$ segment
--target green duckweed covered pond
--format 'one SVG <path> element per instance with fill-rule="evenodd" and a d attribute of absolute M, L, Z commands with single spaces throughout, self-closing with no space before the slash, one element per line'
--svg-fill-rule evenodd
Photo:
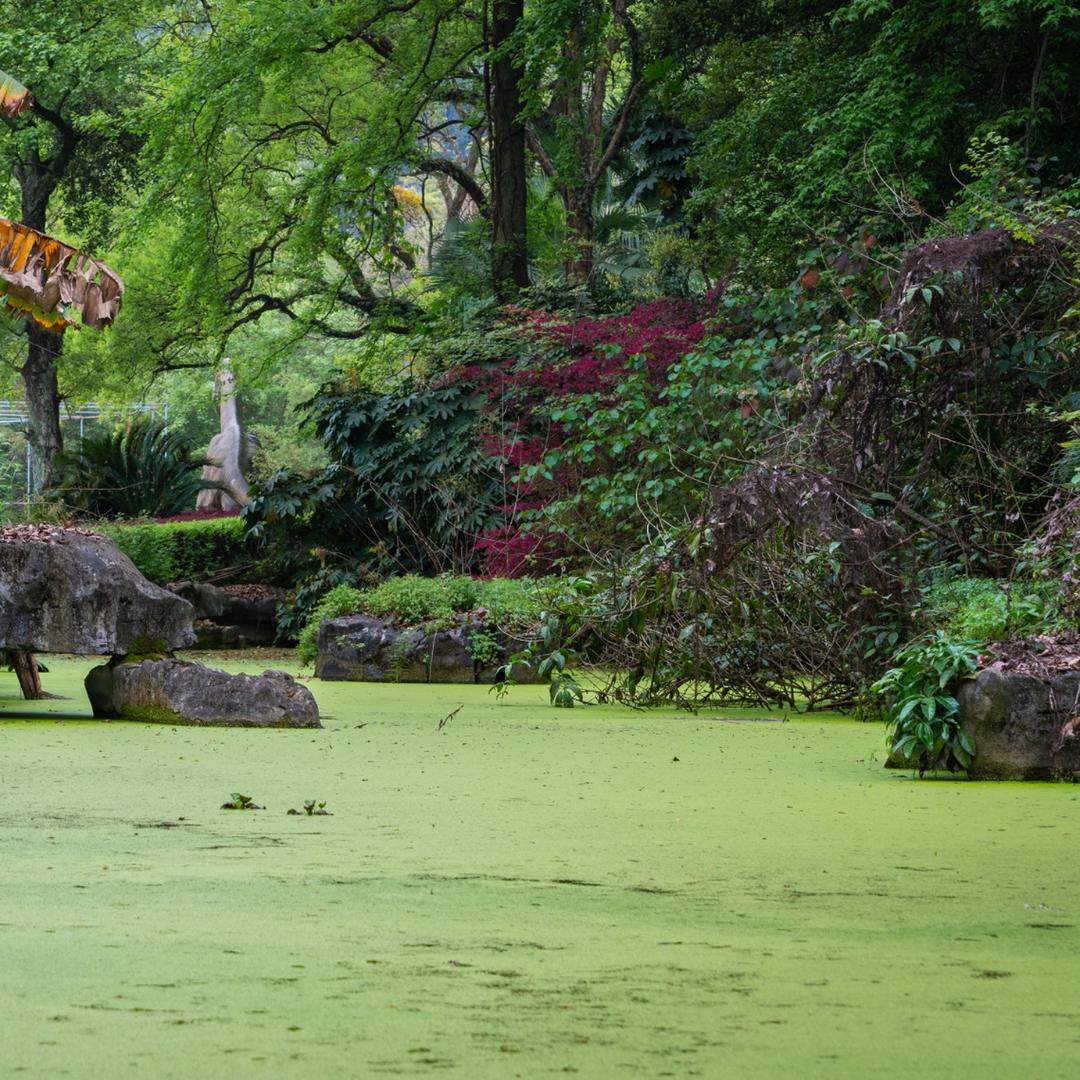
<path fill-rule="evenodd" d="M 552 711 L 542 689 L 518 688 L 502 703 L 481 688 L 311 684 L 324 712 L 324 732 L 181 729 L 86 721 L 80 682 L 87 664 L 55 660 L 45 686 L 74 700 L 22 704 L 12 675 L 0 675 L 0 1020 L 4 1077 L 350 1077 L 354 1076 L 821 1077 L 913 1076 L 1074 1077 L 1080 1057 L 1080 787 L 921 781 L 884 771 L 881 727 L 832 718 L 736 723 L 603 708 Z M 230 792 L 249 793 L 267 809 L 249 814 L 218 809 Z M 286 816 L 309 797 L 326 801 L 333 817 Z M 462 710 L 440 733 L 438 719 L 460 704 Z"/>

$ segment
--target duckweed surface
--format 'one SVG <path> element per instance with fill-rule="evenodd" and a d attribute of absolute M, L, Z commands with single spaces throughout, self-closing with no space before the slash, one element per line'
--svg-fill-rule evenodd
<path fill-rule="evenodd" d="M 73 700 L 23 704 L 13 675 L 0 674 L 0 1020 L 4 1077 L 539 1077 L 574 1073 L 587 1077 L 1071 1077 L 1080 1058 L 1080 803 L 1076 786 L 921 782 L 882 770 L 882 729 L 839 719 L 729 722 L 601 708 L 552 711 L 541 688 L 518 688 L 501 704 L 483 688 L 311 684 L 325 714 L 323 732 L 189 729 L 89 721 L 80 682 L 88 663 L 58 660 L 44 684 Z M 250 795 L 267 809 L 244 813 L 219 809 L 233 791 Z M 310 798 L 325 800 L 333 817 L 287 816 Z M 462 706 L 440 732 L 437 721 Z"/>

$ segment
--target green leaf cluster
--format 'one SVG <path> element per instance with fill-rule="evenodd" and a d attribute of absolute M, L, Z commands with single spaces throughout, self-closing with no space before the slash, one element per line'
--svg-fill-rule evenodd
<path fill-rule="evenodd" d="M 507 479 L 479 440 L 482 398 L 468 379 L 445 383 L 410 378 L 389 391 L 356 390 L 341 382 L 325 386 L 308 405 L 308 414 L 331 462 L 319 474 L 303 476 L 281 471 L 264 480 L 244 514 L 254 536 L 279 558 L 281 574 L 302 577 L 312 572 L 310 551 L 319 550 L 321 558 L 354 565 L 363 564 L 380 575 L 400 570 L 426 572 L 467 571 L 475 569 L 475 538 L 498 521 L 497 507 L 507 500 Z"/>
<path fill-rule="evenodd" d="M 887 699 L 886 721 L 889 726 L 892 752 L 901 760 L 917 767 L 920 773 L 934 769 L 962 770 L 969 767 L 976 751 L 972 736 L 960 726 L 958 702 L 955 693 L 960 681 L 976 671 L 978 642 L 953 639 L 940 630 L 902 649 L 896 656 L 896 666 L 890 669 L 873 685 L 872 690 Z"/>
<path fill-rule="evenodd" d="M 749 4 L 703 46 L 689 38 L 680 59 L 694 63 L 698 77 L 684 79 L 676 98 L 700 136 L 689 168 L 695 179 L 688 215 L 700 231 L 700 245 L 718 272 L 738 262 L 741 272 L 762 281 L 792 272 L 808 238 L 854 233 L 869 225 L 886 242 L 899 242 L 935 225 L 961 191 L 969 149 L 992 135 L 1015 147 L 1019 159 L 1042 160 L 1044 179 L 1075 176 L 1080 161 L 1080 138 L 1061 103 L 1076 95 L 1080 72 L 1075 60 L 1080 39 L 1080 8 L 1072 2 L 970 3 L 966 0 L 918 0 L 897 4 L 873 2 L 845 5 Z"/>
<path fill-rule="evenodd" d="M 539 677 L 549 681 L 549 702 L 556 708 L 570 708 L 585 701 L 585 691 L 569 664 L 576 654 L 571 646 L 572 635 L 567 635 L 567 627 L 562 617 L 552 609 L 540 611 L 534 635 L 524 648 L 508 657 L 506 663 L 497 671 L 492 689 L 499 697 L 504 697 L 512 683 L 515 666 L 521 665 L 534 670 Z M 568 581 L 567 585 L 572 592 L 575 584 Z M 558 594 L 563 595 L 568 591 L 565 586 Z"/>
<path fill-rule="evenodd" d="M 933 585 L 927 589 L 921 615 L 932 627 L 942 630 L 954 638 L 987 642 L 1051 631 L 1059 626 L 1058 599 L 1055 588 L 1051 582 L 1030 583 L 1022 579 L 1012 582 L 986 578 L 960 577 Z"/>

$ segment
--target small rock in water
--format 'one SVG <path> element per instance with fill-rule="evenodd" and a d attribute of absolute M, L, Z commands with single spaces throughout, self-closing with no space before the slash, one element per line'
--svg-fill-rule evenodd
<path fill-rule="evenodd" d="M 87 674 L 86 687 L 96 717 L 203 726 L 252 727 L 321 727 L 318 708 L 310 691 L 284 672 L 269 669 L 260 675 L 232 674 L 189 661 L 170 659 L 151 659 L 136 663 L 124 662 L 101 665 Z"/>

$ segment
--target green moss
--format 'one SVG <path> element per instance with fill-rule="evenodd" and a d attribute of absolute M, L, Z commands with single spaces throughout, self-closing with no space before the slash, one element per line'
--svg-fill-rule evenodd
<path fill-rule="evenodd" d="M 310 682 L 324 712 L 325 731 L 232 730 L 90 722 L 80 683 L 89 663 L 51 659 L 45 687 L 72 700 L 20 703 L 14 676 L 0 672 L 4 772 L 0 849 L 3 853 L 5 1071 L 13 1076 L 85 1076 L 85 1062 L 113 1080 L 194 1073 L 213 1080 L 246 1072 L 283 1078 L 399 1074 L 506 1080 L 576 1070 L 579 1077 L 911 1077 L 1064 1078 L 1074 1073 L 1075 988 L 1080 977 L 1078 790 L 1074 785 L 928 782 L 884 770 L 882 727 L 817 716 L 780 723 L 732 723 L 607 707 L 552 711 L 545 687 L 516 687 L 502 703 L 482 687 Z M 243 815 L 218 809 L 232 791 L 248 792 L 267 810 Z M 334 817 L 289 817 L 285 812 L 310 797 L 328 802 Z M 462 706 L 440 733 L 437 721 Z"/>
<path fill-rule="evenodd" d="M 147 706 L 139 706 L 125 705 L 123 709 L 123 720 L 134 722 L 177 725 L 184 722 L 174 713 L 165 709 L 157 709 Z"/>
<path fill-rule="evenodd" d="M 131 642 L 127 653 L 122 660 L 126 663 L 139 663 L 145 660 L 154 660 L 161 659 L 170 654 L 168 642 L 161 638 L 154 638 L 144 635 L 140 635 Z"/>

